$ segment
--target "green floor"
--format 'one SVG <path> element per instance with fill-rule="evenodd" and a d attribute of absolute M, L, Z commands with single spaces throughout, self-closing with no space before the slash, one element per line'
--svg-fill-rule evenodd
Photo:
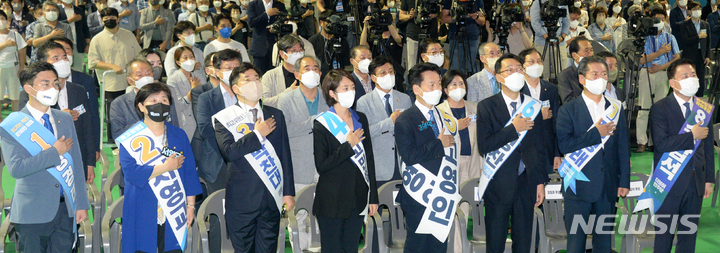
<path fill-rule="evenodd" d="M 710 199 L 706 199 L 703 203 L 697 241 L 696 252 L 703 253 L 715 253 L 720 252 L 720 216 L 718 212 L 718 207 L 710 207 L 711 203 Z M 631 160 L 633 166 L 631 171 L 649 174 L 651 172 L 652 152 L 646 152 L 642 154 L 637 154 L 633 153 Z M 8 173 L 6 169 L 2 170 L 2 187 L 5 193 L 5 198 L 12 198 L 15 181 Z M 109 149 L 104 149 L 110 161 L 111 166 L 110 171 L 113 170 L 112 165 L 115 159 Z M 8 243 L 5 248 L 7 252 L 14 253 L 14 244 Z M 100 171 L 96 172 L 95 184 L 100 188 Z M 3 119 L 9 114 L 9 109 L 2 109 Z M 617 243 L 616 247 L 620 248 L 620 235 L 615 238 Z M 647 249 L 642 252 L 652 252 L 652 249 Z M 285 252 L 291 252 L 289 249 L 289 242 L 287 242 L 288 250 Z M 113 192 L 113 195 L 117 196 L 118 192 Z"/>

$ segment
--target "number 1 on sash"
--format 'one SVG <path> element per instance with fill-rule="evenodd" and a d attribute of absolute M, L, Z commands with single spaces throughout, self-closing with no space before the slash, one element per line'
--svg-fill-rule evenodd
<path fill-rule="evenodd" d="M 30 139 L 31 141 L 36 143 L 43 149 L 41 150 L 45 150 L 51 147 L 51 145 L 50 145 L 46 142 L 35 132 L 33 132 Z"/>

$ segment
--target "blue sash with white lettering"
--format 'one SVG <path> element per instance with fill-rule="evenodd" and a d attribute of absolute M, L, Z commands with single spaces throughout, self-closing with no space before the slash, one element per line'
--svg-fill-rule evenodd
<path fill-rule="evenodd" d="M 478 192 L 478 200 L 482 200 L 484 194 L 490 181 L 498 170 L 512 153 L 519 145 L 527 134 L 527 130 L 518 133 L 518 138 L 506 144 L 499 149 L 486 154 L 485 158 L 485 162 L 481 177 L 479 181 Z M 534 120 L 541 110 L 542 102 L 533 98 L 529 95 L 521 94 L 524 98 L 524 102 L 520 105 L 520 109 L 515 112 L 505 126 L 510 125 L 515 117 L 520 113 L 522 113 L 522 117 Z"/>
<path fill-rule="evenodd" d="M 678 177 L 692 158 L 699 145 L 702 140 L 694 140 L 694 147 L 692 150 L 681 150 L 664 153 L 653 171 L 652 175 L 646 184 L 643 192 L 638 198 L 637 204 L 633 212 L 637 212 L 648 208 L 653 216 L 663 203 L 668 193 L 672 188 Z M 690 132 L 693 126 L 699 122 L 703 121 L 702 127 L 706 127 L 710 124 L 709 120 L 714 108 L 714 106 L 700 99 L 693 97 L 695 102 L 690 115 L 678 134 L 682 134 Z M 712 145 L 712 143 L 707 143 L 704 145 Z"/>
<path fill-rule="evenodd" d="M 149 180 L 148 183 L 157 199 L 160 208 L 164 219 L 159 222 L 167 222 L 173 232 L 176 239 L 183 251 L 185 251 L 187 232 L 186 195 L 180 174 L 177 170 L 169 171 Z M 165 144 L 155 136 L 149 128 L 141 121 L 131 127 L 121 135 L 115 139 L 117 146 L 123 146 L 131 157 L 135 158 L 137 165 L 152 166 L 163 164 L 168 156 L 178 156 L 177 152 L 170 149 L 163 149 Z"/>
<path fill-rule="evenodd" d="M 589 180 L 581 171 L 587 164 L 604 146 L 604 145 L 610 137 L 610 135 L 601 138 L 601 143 L 583 148 L 566 155 L 558 170 L 559 174 L 563 179 L 564 189 L 566 192 L 568 187 L 574 192 L 576 192 L 576 182 L 577 180 L 589 182 Z M 606 109 L 602 118 L 602 124 L 607 124 L 610 122 L 618 123 L 622 107 L 620 101 L 605 97 L 606 101 L 610 103 L 610 106 Z M 588 131 L 592 130 L 596 126 L 592 125 L 588 130 Z"/>
<path fill-rule="evenodd" d="M 4 129 L 33 156 L 37 155 L 42 151 L 52 147 L 52 145 L 57 140 L 55 136 L 39 122 L 29 115 L 21 112 L 13 112 L 0 123 L 0 127 Z M 70 202 L 71 208 L 74 214 L 76 210 L 76 195 L 74 181 L 73 161 L 69 151 L 59 156 L 61 161 L 60 165 L 46 169 L 54 178 L 58 180 L 64 191 L 66 201 Z M 73 232 L 76 233 L 76 226 L 73 226 Z"/>

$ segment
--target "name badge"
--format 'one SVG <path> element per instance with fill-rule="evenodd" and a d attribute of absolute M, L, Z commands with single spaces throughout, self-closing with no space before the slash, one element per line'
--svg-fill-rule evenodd
<path fill-rule="evenodd" d="M 477 115 L 476 114 L 472 114 L 468 116 L 471 120 L 470 124 L 471 123 L 475 123 L 477 119 Z"/>
<path fill-rule="evenodd" d="M 77 111 L 79 115 L 85 114 L 86 110 L 83 104 L 82 104 L 78 106 L 73 109 L 73 110 Z"/>
<path fill-rule="evenodd" d="M 167 147 L 163 147 L 161 154 L 166 157 L 170 157 L 175 158 L 179 157 L 181 154 L 181 153 Z"/>
<path fill-rule="evenodd" d="M 247 28 L 242 28 L 241 31 L 243 32 L 247 32 Z"/>
<path fill-rule="evenodd" d="M 542 101 L 542 105 L 543 109 L 545 107 L 550 107 L 550 105 L 549 100 L 546 100 Z"/>

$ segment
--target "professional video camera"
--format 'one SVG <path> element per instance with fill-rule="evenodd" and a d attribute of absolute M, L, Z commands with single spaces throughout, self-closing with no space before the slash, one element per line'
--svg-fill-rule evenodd
<path fill-rule="evenodd" d="M 388 26 L 392 24 L 393 20 L 392 14 L 389 12 L 391 11 L 386 9 L 379 12 L 374 12 L 371 16 L 370 21 L 369 19 L 370 29 L 374 34 L 379 34 L 383 32 L 388 30 Z"/>
<path fill-rule="evenodd" d="M 293 33 L 293 26 L 290 24 L 284 24 L 288 21 L 291 21 L 296 23 L 296 24 L 302 20 L 301 15 L 289 15 L 285 12 L 280 12 L 277 16 L 276 22 L 271 24 L 266 27 L 270 32 L 280 37 Z"/>
<path fill-rule="evenodd" d="M 451 17 L 453 21 L 458 26 L 464 26 L 466 23 L 466 18 L 468 14 L 475 12 L 475 6 L 474 1 L 468 0 L 453 0 L 450 12 Z"/>
<path fill-rule="evenodd" d="M 509 5 L 497 3 L 492 9 L 492 12 L 489 20 L 491 29 L 493 29 L 494 35 L 500 38 L 507 38 L 508 35 L 513 23 L 516 22 L 524 22 L 525 18 L 524 13 L 518 4 Z"/>
<path fill-rule="evenodd" d="M 628 21 L 628 33 L 637 39 L 643 41 L 643 45 L 646 37 L 649 36 L 653 36 L 657 34 L 658 30 L 654 25 L 656 23 L 657 19 L 645 16 L 643 12 L 637 11 L 631 16 Z"/>
<path fill-rule="evenodd" d="M 347 19 L 344 14 L 334 14 L 328 18 L 328 23 L 326 27 L 325 26 L 325 31 L 329 34 L 333 35 L 338 38 L 338 35 L 344 36 L 348 34 L 349 30 L 350 22 L 346 21 Z"/>
<path fill-rule="evenodd" d="M 434 14 L 440 15 L 441 11 L 441 0 L 416 0 L 416 7 L 415 5 L 416 14 L 414 20 L 414 22 L 420 26 L 421 32 L 421 39 L 428 37 L 428 30 L 433 19 L 429 15 Z"/>
<path fill-rule="evenodd" d="M 557 36 L 556 32 L 559 27 L 557 26 L 558 22 L 561 18 L 567 17 L 567 10 L 563 8 L 560 8 L 560 6 L 571 6 L 574 1 L 572 0 L 546 0 L 541 6 L 540 16 L 547 30 L 548 30 L 549 38 L 553 38 Z"/>

